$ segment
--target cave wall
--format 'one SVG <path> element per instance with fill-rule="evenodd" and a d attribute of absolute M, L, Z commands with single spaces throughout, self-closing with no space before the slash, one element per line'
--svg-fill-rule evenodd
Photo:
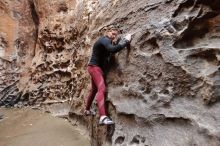
<path fill-rule="evenodd" d="M 220 84 L 220 51 L 219 47 L 220 29 L 220 2 L 216 0 L 209 2 L 205 0 L 139 0 L 135 1 L 123 0 L 57 0 L 53 1 L 35 0 L 17 1 L 13 3 L 8 0 L 1 0 L 0 32 L 1 36 L 0 52 L 1 62 L 1 74 L 4 79 L 1 84 L 1 102 L 6 103 L 11 100 L 15 103 L 31 105 L 42 105 L 43 103 L 66 102 L 71 105 L 70 115 L 75 124 L 86 124 L 91 135 L 92 145 L 112 145 L 185 146 L 197 145 L 202 146 L 220 146 L 219 106 L 220 92 L 219 88 Z M 115 62 L 110 71 L 107 79 L 108 87 L 106 101 L 109 114 L 115 122 L 115 127 L 97 127 L 98 117 L 83 117 L 84 99 L 88 92 L 90 80 L 86 68 L 92 46 L 99 36 L 102 28 L 112 24 L 118 25 L 123 34 L 132 32 L 131 50 L 125 49 L 115 55 Z M 11 74 L 5 73 L 6 69 Z"/>

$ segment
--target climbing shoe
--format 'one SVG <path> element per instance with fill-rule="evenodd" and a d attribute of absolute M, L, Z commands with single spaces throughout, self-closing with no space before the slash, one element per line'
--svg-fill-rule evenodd
<path fill-rule="evenodd" d="M 99 125 L 113 125 L 114 123 L 109 117 L 105 116 L 101 116 L 99 121 Z"/>
<path fill-rule="evenodd" d="M 95 116 L 96 112 L 95 114 L 95 111 L 89 110 L 85 110 L 84 113 L 85 116 Z"/>

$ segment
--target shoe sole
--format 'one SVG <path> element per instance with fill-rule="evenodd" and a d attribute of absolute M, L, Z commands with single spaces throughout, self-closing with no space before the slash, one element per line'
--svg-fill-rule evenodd
<path fill-rule="evenodd" d="M 114 125 L 116 123 L 111 123 L 107 124 L 103 123 L 97 123 L 101 126 L 108 125 Z"/>

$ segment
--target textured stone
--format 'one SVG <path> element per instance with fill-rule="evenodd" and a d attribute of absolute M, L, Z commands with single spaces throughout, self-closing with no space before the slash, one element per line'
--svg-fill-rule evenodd
<path fill-rule="evenodd" d="M 12 2 L 6 0 L 2 0 L 0 8 L 1 12 L 0 22 L 0 43 L 1 67 L 0 74 L 5 79 L 1 81 L 1 101 L 9 101 L 16 98 L 10 95 L 9 91 L 24 103 L 41 105 L 47 103 L 66 101 L 71 105 L 70 116 L 76 124 L 86 124 L 91 134 L 92 145 L 115 145 L 184 146 L 192 145 L 205 146 L 216 146 L 220 145 L 219 135 L 220 131 L 219 101 L 220 97 L 220 47 L 220 2 L 216 0 L 211 2 L 204 0 L 138 0 L 134 1 L 124 0 L 101 0 L 76 1 L 64 0 L 47 1 L 43 0 L 29 0 Z M 110 115 L 116 123 L 115 127 L 97 127 L 98 117 L 85 118 L 81 115 L 84 107 L 84 99 L 87 95 L 90 80 L 86 68 L 92 45 L 102 32 L 103 28 L 111 24 L 117 24 L 123 33 L 132 33 L 131 49 L 125 49 L 114 56 L 114 62 L 108 75 L 107 107 Z M 5 74 L 5 69 L 9 70 L 12 74 Z M 7 28 L 4 22 L 11 24 Z"/>

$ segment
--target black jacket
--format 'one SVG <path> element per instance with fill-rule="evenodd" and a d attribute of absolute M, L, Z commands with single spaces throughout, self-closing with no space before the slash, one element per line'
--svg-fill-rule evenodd
<path fill-rule="evenodd" d="M 123 49 L 129 43 L 126 41 L 125 40 L 114 46 L 112 45 L 112 41 L 106 36 L 102 36 L 96 41 L 93 47 L 91 58 L 89 62 L 89 65 L 95 65 L 101 67 L 101 68 L 104 72 L 106 68 L 106 66 L 108 66 L 111 53 L 116 53 Z"/>

